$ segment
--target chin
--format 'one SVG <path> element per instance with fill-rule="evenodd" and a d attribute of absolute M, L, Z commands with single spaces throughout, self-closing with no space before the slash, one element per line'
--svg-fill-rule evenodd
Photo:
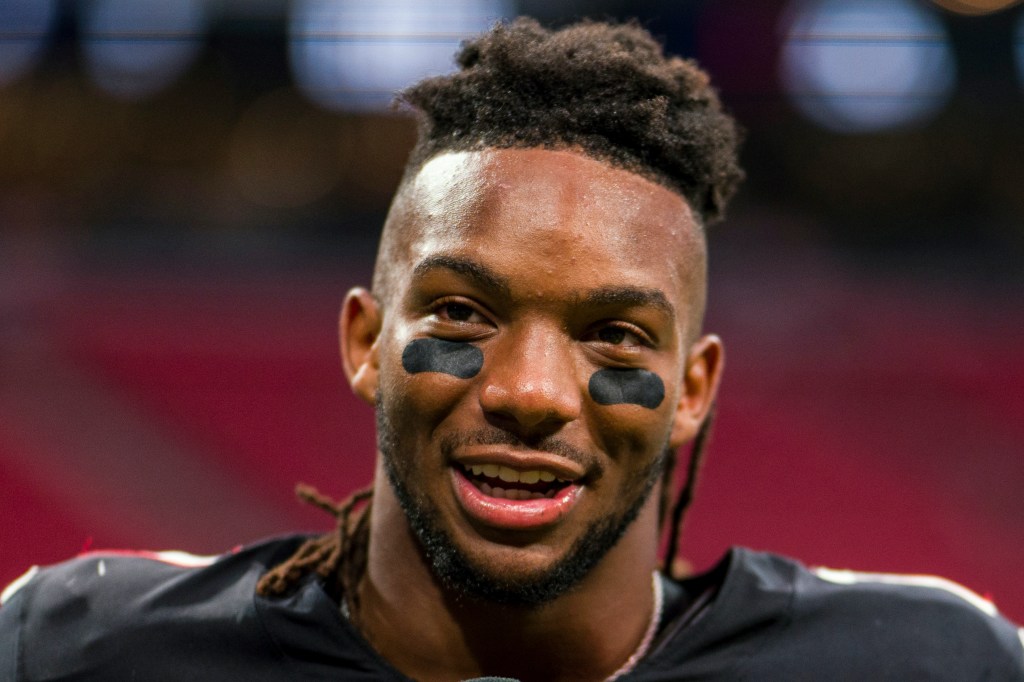
<path fill-rule="evenodd" d="M 576 547 L 560 557 L 538 556 L 538 552 L 519 547 L 505 546 L 474 553 L 464 551 L 445 533 L 437 528 L 421 529 L 415 531 L 436 578 L 447 591 L 460 596 L 489 603 L 527 607 L 538 607 L 551 602 L 573 589 L 599 560 L 602 556 L 583 556 Z"/>
<path fill-rule="evenodd" d="M 618 542 L 640 513 L 663 469 L 662 458 L 652 459 L 645 471 L 637 472 L 634 482 L 621 496 L 627 501 L 617 509 L 588 520 L 578 519 L 573 528 L 572 539 L 563 537 L 557 548 L 539 543 L 528 544 L 487 537 L 467 524 L 461 524 L 443 512 L 437 501 L 415 484 L 423 477 L 409 467 L 416 458 L 401 456 L 405 449 L 384 410 L 378 405 L 378 444 L 388 481 L 426 560 L 439 584 L 454 597 L 521 607 L 539 607 L 554 601 L 576 587 Z"/>
<path fill-rule="evenodd" d="M 569 592 L 598 564 L 619 540 L 638 515 L 648 495 L 637 496 L 635 503 L 618 515 L 607 516 L 579 529 L 579 535 L 569 547 L 557 555 L 550 549 L 499 543 L 481 536 L 456 539 L 432 501 L 414 496 L 403 480 L 386 464 L 389 481 L 426 559 L 440 585 L 454 596 L 510 606 L 539 607 L 549 603 Z"/>

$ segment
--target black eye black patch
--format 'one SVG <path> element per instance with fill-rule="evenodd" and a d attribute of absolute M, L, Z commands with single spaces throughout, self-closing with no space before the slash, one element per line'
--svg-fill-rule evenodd
<path fill-rule="evenodd" d="M 412 374 L 423 372 L 440 372 L 464 379 L 473 378 L 483 367 L 483 354 L 480 349 L 468 343 L 431 338 L 421 338 L 414 340 L 405 347 L 402 356 L 402 364 L 406 371 Z"/>
<path fill-rule="evenodd" d="M 603 405 L 633 404 L 652 409 L 657 408 L 664 398 L 664 385 L 659 376 L 647 370 L 624 368 L 605 368 L 594 373 L 589 380 L 589 392 L 596 402 Z"/>

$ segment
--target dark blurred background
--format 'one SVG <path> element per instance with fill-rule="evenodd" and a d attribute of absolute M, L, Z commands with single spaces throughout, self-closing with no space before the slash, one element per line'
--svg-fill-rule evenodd
<path fill-rule="evenodd" d="M 674 52 L 695 58 L 711 72 L 726 103 L 747 129 L 743 158 L 749 177 L 725 222 L 711 229 L 711 296 L 708 328 L 724 337 L 729 355 L 715 435 L 683 547 L 698 569 L 735 543 L 789 553 L 815 565 L 947 575 L 994 599 L 1012 618 L 1024 620 L 1024 313 L 1024 5 L 999 1 L 827 0 L 790 1 L 608 0 L 335 0 L 7 0 L 0 5 L 0 584 L 32 564 L 57 561 L 89 548 L 127 547 L 215 552 L 276 532 L 329 528 L 331 519 L 292 500 L 293 483 L 304 480 L 337 497 L 368 481 L 374 453 L 371 410 L 351 397 L 337 362 L 336 315 L 347 287 L 368 282 L 376 238 L 414 133 L 408 113 L 388 108 L 394 91 L 426 74 L 447 71 L 459 41 L 502 17 L 530 14 L 553 26 L 579 17 L 638 18 Z"/>

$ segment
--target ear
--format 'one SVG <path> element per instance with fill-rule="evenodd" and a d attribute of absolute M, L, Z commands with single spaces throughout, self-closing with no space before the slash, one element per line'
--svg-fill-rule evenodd
<path fill-rule="evenodd" d="M 370 292 L 362 288 L 354 288 L 348 292 L 341 309 L 339 320 L 339 330 L 341 359 L 346 376 L 354 392 L 372 406 L 375 402 L 379 379 L 379 352 L 378 345 L 382 324 L 382 314 L 378 304 Z"/>
<path fill-rule="evenodd" d="M 697 433 L 713 404 L 717 391 L 724 364 L 724 349 L 721 339 L 714 335 L 708 335 L 699 339 L 691 348 L 688 355 L 683 378 L 682 392 L 678 400 L 669 446 L 676 448 L 691 440 Z"/>

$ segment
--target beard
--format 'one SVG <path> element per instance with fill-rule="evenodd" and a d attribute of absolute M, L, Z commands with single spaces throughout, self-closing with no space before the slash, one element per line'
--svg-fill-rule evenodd
<path fill-rule="evenodd" d="M 440 584 L 454 594 L 499 604 L 532 607 L 544 605 L 566 593 L 579 583 L 615 545 L 638 515 L 664 471 L 668 450 L 666 446 L 643 468 L 631 474 L 624 487 L 628 497 L 618 512 L 595 520 L 580 533 L 568 552 L 545 571 L 524 576 L 487 568 L 476 563 L 459 548 L 441 522 L 436 505 L 427 495 L 417 494 L 413 483 L 415 476 L 411 464 L 419 454 L 402 445 L 398 429 L 393 425 L 379 395 L 376 408 L 377 442 L 389 481 L 427 560 Z M 575 461 L 585 461 L 589 457 L 562 441 L 549 437 L 530 443 L 507 431 L 490 428 L 441 440 L 441 450 L 447 454 L 457 446 L 472 444 L 517 446 L 552 452 Z"/>

